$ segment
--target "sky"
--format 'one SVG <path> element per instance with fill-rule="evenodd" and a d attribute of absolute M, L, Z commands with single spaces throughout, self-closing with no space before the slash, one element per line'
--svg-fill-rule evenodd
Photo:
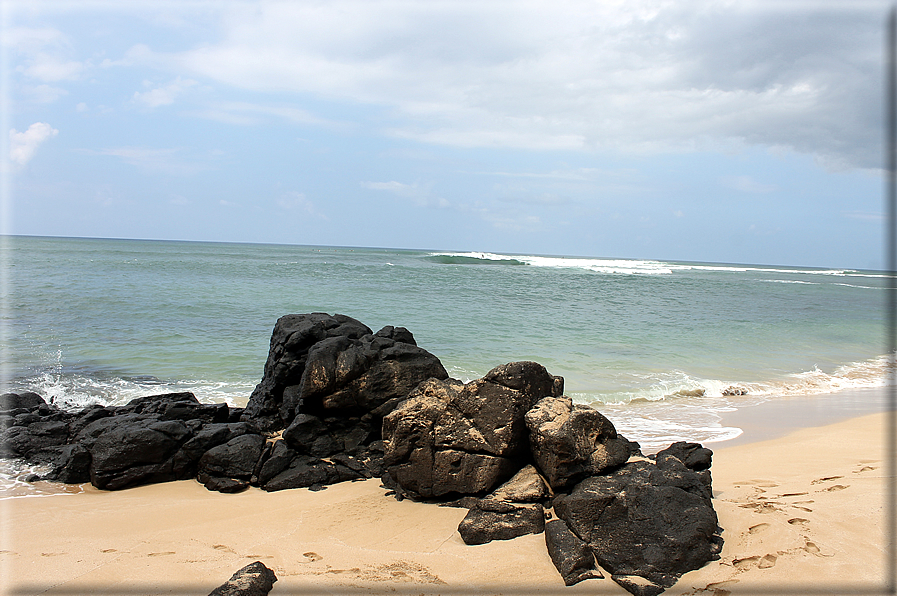
<path fill-rule="evenodd" d="M 858 0 L 353 0 L 253 2 L 1 0 L 1 102 L 2 234 L 163 239 L 377 247 L 874 269 L 884 268 L 883 89 L 884 26 L 889 2 Z"/>

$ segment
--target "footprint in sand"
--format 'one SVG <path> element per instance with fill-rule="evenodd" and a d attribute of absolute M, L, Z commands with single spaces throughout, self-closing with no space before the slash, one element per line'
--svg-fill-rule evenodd
<path fill-rule="evenodd" d="M 110 553 L 119 552 L 115 549 L 103 549 L 99 552 L 106 553 Z"/>
<path fill-rule="evenodd" d="M 813 554 L 819 554 L 820 550 L 818 546 L 813 542 L 807 541 L 803 549 L 807 552 Z"/>
<path fill-rule="evenodd" d="M 303 556 L 307 558 L 310 562 L 320 561 L 323 557 L 320 555 L 314 552 L 305 552 L 307 553 L 303 553 Z"/>
<path fill-rule="evenodd" d="M 736 579 L 725 580 L 725 581 L 710 583 L 701 591 L 708 592 L 713 596 L 730 596 L 731 591 L 727 589 L 740 581 Z"/>
<path fill-rule="evenodd" d="M 42 552 L 40 556 L 47 557 L 59 556 L 64 555 L 68 553 L 60 552 Z"/>
<path fill-rule="evenodd" d="M 748 531 L 751 534 L 756 534 L 762 532 L 766 530 L 770 527 L 770 523 L 760 523 L 749 528 Z"/>
<path fill-rule="evenodd" d="M 735 568 L 741 570 L 748 569 L 752 567 L 760 561 L 760 556 L 752 556 L 738 559 L 734 559 L 732 563 Z"/>
<path fill-rule="evenodd" d="M 212 548 L 217 550 L 224 551 L 234 554 L 237 554 L 234 550 L 227 546 L 222 544 L 217 544 L 212 546 Z"/>
<path fill-rule="evenodd" d="M 874 466 L 870 466 L 866 465 L 868 466 L 864 466 L 858 470 L 856 470 L 852 473 L 858 474 L 859 473 L 876 470 L 878 468 Z"/>
<path fill-rule="evenodd" d="M 780 505 L 780 503 L 764 502 L 758 502 L 754 503 L 749 503 L 741 505 L 738 507 L 749 509 L 753 509 L 757 513 L 769 513 L 778 512 L 782 510 L 774 505 Z"/>
<path fill-rule="evenodd" d="M 803 518 L 793 518 L 786 521 L 792 525 L 796 525 L 802 527 L 806 527 L 810 524 L 810 520 Z"/>
<path fill-rule="evenodd" d="M 839 485 L 834 485 L 825 489 L 824 490 L 828 492 L 831 492 L 843 490 L 849 488 L 849 485 L 843 485 L 837 484 Z"/>
<path fill-rule="evenodd" d="M 834 476 L 830 477 L 826 477 L 818 479 L 811 481 L 811 485 L 816 485 L 825 482 L 827 482 L 843 478 L 843 476 Z"/>
<path fill-rule="evenodd" d="M 746 570 L 755 567 L 755 566 L 760 569 L 767 569 L 775 566 L 777 560 L 777 556 L 773 554 L 767 554 L 763 556 L 753 556 L 733 560 L 733 566 L 739 570 Z"/>
<path fill-rule="evenodd" d="M 177 554 L 173 551 L 165 551 L 161 552 L 156 552 L 148 553 L 147 556 L 151 557 L 172 555 Z"/>

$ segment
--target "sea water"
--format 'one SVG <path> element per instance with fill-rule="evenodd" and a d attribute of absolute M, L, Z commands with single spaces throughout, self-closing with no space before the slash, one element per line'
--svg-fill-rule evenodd
<path fill-rule="evenodd" d="M 349 314 L 375 330 L 387 325 L 408 327 L 420 346 L 438 356 L 451 376 L 466 381 L 480 377 L 497 364 L 532 359 L 565 379 L 566 394 L 601 411 L 627 436 L 649 450 L 679 439 L 714 443 L 739 435 L 740 429 L 720 424 L 722 413 L 764 400 L 886 385 L 885 329 L 887 274 L 878 271 L 449 251 L 135 240 L 5 237 L 0 247 L 3 271 L 3 391 L 35 391 L 59 407 L 75 409 L 96 403 L 121 405 L 136 397 L 172 391 L 192 391 L 200 401 L 242 406 L 261 377 L 274 324 L 284 314 L 318 312 Z M 723 395 L 731 386 L 747 391 L 746 395 Z"/>

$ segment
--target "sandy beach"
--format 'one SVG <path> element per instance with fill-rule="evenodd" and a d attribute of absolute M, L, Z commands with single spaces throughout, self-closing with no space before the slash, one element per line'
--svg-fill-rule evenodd
<path fill-rule="evenodd" d="M 467 510 L 403 501 L 386 496 L 378 480 L 338 484 L 318 493 L 302 489 L 267 493 L 255 488 L 234 496 L 210 492 L 193 480 L 104 493 L 86 485 L 81 493 L 2 500 L 2 574 L 2 594 L 207 594 L 243 566 L 258 559 L 274 570 L 278 579 L 271 594 L 628 594 L 607 577 L 566 588 L 547 555 L 542 534 L 475 546 L 465 546 L 455 529 Z M 726 541 L 720 560 L 683 576 L 666 594 L 815 594 L 885 593 L 887 545 L 885 415 L 880 413 L 843 420 L 832 425 L 802 429 L 779 438 L 729 447 L 715 446 L 713 472 L 715 504 Z"/>

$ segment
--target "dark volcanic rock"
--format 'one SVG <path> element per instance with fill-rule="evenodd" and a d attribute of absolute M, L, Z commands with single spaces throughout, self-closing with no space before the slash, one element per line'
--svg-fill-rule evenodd
<path fill-rule="evenodd" d="M 45 401 L 39 394 L 32 392 L 22 392 L 18 393 L 8 393 L 0 394 L 0 411 L 6 412 L 16 410 L 31 410 L 43 405 L 47 405 Z"/>
<path fill-rule="evenodd" d="M 189 431 L 182 421 L 160 421 L 153 419 L 144 419 L 116 426 L 101 434 L 89 449 L 92 458 L 90 470 L 91 482 L 96 488 L 115 490 L 140 484 L 169 481 L 176 479 L 170 457 L 176 452 L 182 441 L 189 436 Z"/>
<path fill-rule="evenodd" d="M 271 590 L 277 579 L 273 571 L 265 566 L 262 562 L 256 561 L 242 568 L 233 574 L 229 580 L 211 592 L 208 596 L 266 596 Z"/>
<path fill-rule="evenodd" d="M 392 412 L 383 419 L 383 436 L 385 445 L 384 464 L 391 477 L 405 492 L 423 497 L 439 497 L 453 493 L 468 494 L 484 493 L 511 476 L 530 461 L 524 415 L 539 400 L 547 395 L 563 392 L 562 379 L 552 376 L 540 365 L 529 361 L 496 367 L 483 378 L 465 384 L 453 379 L 443 381 L 432 379 L 422 383 Z"/>
<path fill-rule="evenodd" d="M 245 434 L 232 439 L 225 443 L 209 449 L 200 459 L 198 465 L 198 471 L 209 476 L 249 480 L 255 471 L 261 457 L 265 442 L 264 436 L 253 434 Z"/>
<path fill-rule="evenodd" d="M 274 329 L 263 379 L 255 389 L 243 414 L 243 419 L 256 421 L 264 430 L 278 430 L 287 427 L 299 412 L 319 417 L 363 415 L 394 398 L 403 398 L 422 381 L 431 378 L 446 378 L 447 374 L 437 358 L 416 345 L 410 332 L 403 328 L 385 327 L 375 334 L 360 322 L 347 316 L 313 313 L 280 317 Z"/>
<path fill-rule="evenodd" d="M 528 534 L 537 534 L 543 531 L 545 526 L 545 515 L 543 506 L 537 503 L 529 504 L 503 502 L 483 499 L 475 508 L 471 508 L 466 516 L 459 525 L 458 530 L 465 543 L 469 545 L 484 544 L 494 540 L 506 540 Z"/>
<path fill-rule="evenodd" d="M 546 545 L 550 558 L 568 587 L 587 579 L 600 579 L 604 577 L 597 568 L 594 555 L 590 547 L 571 531 L 565 522 L 559 518 L 545 523 L 545 533 Z"/>
<path fill-rule="evenodd" d="M 722 544 L 716 514 L 712 506 L 710 492 L 698 474 L 671 457 L 669 464 L 663 468 L 647 461 L 631 462 L 609 474 L 587 478 L 575 486 L 569 495 L 557 495 L 553 502 L 556 514 L 567 523 L 571 530 L 591 547 L 600 565 L 615 576 L 637 576 L 649 582 L 631 580 L 617 582 L 635 594 L 646 594 L 672 586 L 681 574 L 700 567 L 712 560 L 718 559 Z"/>
<path fill-rule="evenodd" d="M 54 470 L 51 472 L 50 477 L 60 482 L 74 484 L 78 484 L 85 483 L 90 481 L 90 466 L 92 461 L 90 452 L 81 445 L 76 443 L 64 446 L 57 458 Z"/>
<path fill-rule="evenodd" d="M 529 440 L 533 457 L 539 469 L 545 476 L 553 489 L 564 488 L 587 476 L 597 474 L 625 463 L 638 447 L 617 434 L 613 424 L 595 409 L 581 404 L 573 404 L 570 397 L 554 397 L 543 398 L 526 415 L 526 423 L 530 431 Z"/>
<path fill-rule="evenodd" d="M 343 465 L 329 462 L 305 455 L 296 455 L 285 469 L 272 477 L 261 485 L 262 489 L 268 492 L 294 488 L 307 488 L 316 485 L 328 485 L 343 481 L 356 479 L 364 477 L 359 473 Z"/>
<path fill-rule="evenodd" d="M 663 464 L 668 458 L 672 457 L 677 459 L 688 468 L 695 471 L 701 471 L 709 469 L 712 463 L 712 451 L 697 443 L 677 442 L 672 444 L 667 448 L 656 453 L 651 459 L 654 459 L 658 465 L 663 466 Z"/>

